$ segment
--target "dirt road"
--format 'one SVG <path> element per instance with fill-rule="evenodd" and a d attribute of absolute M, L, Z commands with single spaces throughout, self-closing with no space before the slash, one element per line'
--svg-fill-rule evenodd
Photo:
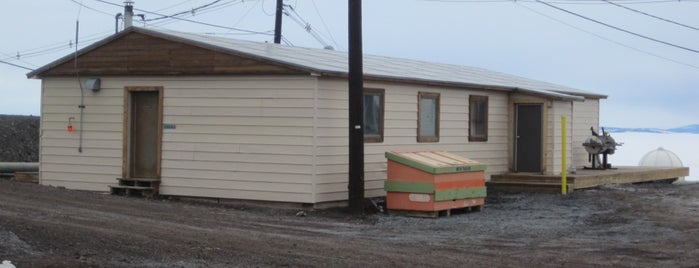
<path fill-rule="evenodd" d="M 264 208 L 122 197 L 0 180 L 0 260 L 10 260 L 18 267 L 374 267 L 561 267 L 697 267 L 699 259 L 699 184 L 677 186 L 656 184 L 606 187 L 595 190 L 580 191 L 566 197 L 553 194 L 490 194 L 484 211 L 433 219 L 396 217 L 380 214 L 357 218 L 335 211 L 308 211 L 305 217 L 296 216 L 297 210 Z"/>

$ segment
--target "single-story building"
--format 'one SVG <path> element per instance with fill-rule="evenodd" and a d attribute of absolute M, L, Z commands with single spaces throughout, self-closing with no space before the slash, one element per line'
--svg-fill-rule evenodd
<path fill-rule="evenodd" d="M 119 178 L 144 178 L 159 182 L 159 194 L 167 195 L 276 201 L 313 204 L 346 200 L 348 180 L 348 60 L 345 52 L 245 41 L 165 30 L 132 27 L 29 73 L 28 77 L 42 80 L 41 113 L 40 183 L 73 189 L 109 191 Z M 385 151 L 434 149 L 446 151 L 481 162 L 487 166 L 486 176 L 511 172 L 557 174 L 561 173 L 561 116 L 568 116 L 568 163 L 577 167 L 587 164 L 588 156 L 582 145 L 592 126 L 599 127 L 599 101 L 607 96 L 478 68 L 387 57 L 364 55 L 365 94 L 365 185 L 367 197 L 383 196 L 386 176 Z"/>

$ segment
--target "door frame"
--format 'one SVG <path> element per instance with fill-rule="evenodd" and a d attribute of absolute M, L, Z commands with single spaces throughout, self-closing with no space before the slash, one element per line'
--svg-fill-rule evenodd
<path fill-rule="evenodd" d="M 540 161 L 541 165 L 540 169 L 542 174 L 547 173 L 547 162 L 546 164 L 547 156 L 546 145 L 548 141 L 547 135 L 548 127 L 548 113 L 549 105 L 551 101 L 544 98 L 532 96 L 520 95 L 516 96 L 512 95 L 510 97 L 509 113 L 510 117 L 510 131 L 508 131 L 509 143 L 509 172 L 516 172 L 516 145 L 517 145 L 515 132 L 517 124 L 516 119 L 516 105 L 520 104 L 529 105 L 541 105 L 542 109 L 541 110 L 542 115 L 541 118 L 542 122 L 541 137 L 541 157 Z"/>
<path fill-rule="evenodd" d="M 163 109 L 163 94 L 164 88 L 161 86 L 128 86 L 124 88 L 124 101 L 123 124 L 122 171 L 122 178 L 128 178 L 131 176 L 130 171 L 130 165 L 131 161 L 130 157 L 131 145 L 131 122 L 132 118 L 131 114 L 132 110 L 132 92 L 158 92 L 158 128 L 156 150 L 156 178 L 160 180 L 161 174 L 162 142 Z"/>

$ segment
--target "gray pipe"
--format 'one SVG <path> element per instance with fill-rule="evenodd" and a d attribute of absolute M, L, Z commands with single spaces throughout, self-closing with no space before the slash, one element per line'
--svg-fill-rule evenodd
<path fill-rule="evenodd" d="M 0 162 L 0 173 L 4 173 L 25 172 L 38 172 L 39 170 L 39 163 L 37 162 Z"/>

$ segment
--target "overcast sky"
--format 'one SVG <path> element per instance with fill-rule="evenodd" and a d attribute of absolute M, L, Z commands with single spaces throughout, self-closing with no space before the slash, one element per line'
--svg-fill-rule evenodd
<path fill-rule="evenodd" d="M 645 15 L 603 1 L 589 0 L 551 0 L 547 3 L 579 15 L 657 40 L 652 41 L 601 25 L 532 0 L 508 1 L 492 0 L 453 1 L 385 0 L 363 0 L 364 53 L 479 67 L 609 95 L 608 99 L 601 102 L 601 126 L 667 128 L 699 123 L 699 10 L 699 0 L 668 1 L 664 0 L 626 0 L 613 2 L 649 14 Z M 80 22 L 79 48 L 114 33 L 115 24 L 114 15 L 123 11 L 122 2 L 113 0 L 34 0 L 30 1 L 4 1 L 4 14 L 0 18 L 0 60 L 30 68 L 37 68 L 74 51 L 76 19 Z M 189 11 L 179 17 L 199 22 L 256 32 L 252 33 L 171 19 L 146 21 L 145 26 L 200 33 L 208 33 L 232 38 L 272 42 L 275 0 L 220 0 L 209 6 L 197 9 L 215 0 L 164 1 L 136 0 L 134 7 L 148 19 L 161 17 L 155 13 L 168 15 Z M 323 42 L 343 51 L 347 51 L 347 1 L 329 0 L 287 0 L 289 16 L 284 16 L 283 36 L 287 45 L 321 48 Z M 26 79 L 27 70 L 0 63 L 0 114 L 38 115 L 40 111 L 40 81 Z M 293 19 L 308 23 L 322 41 L 318 41 Z M 137 20 L 136 25 L 145 25 Z"/>

